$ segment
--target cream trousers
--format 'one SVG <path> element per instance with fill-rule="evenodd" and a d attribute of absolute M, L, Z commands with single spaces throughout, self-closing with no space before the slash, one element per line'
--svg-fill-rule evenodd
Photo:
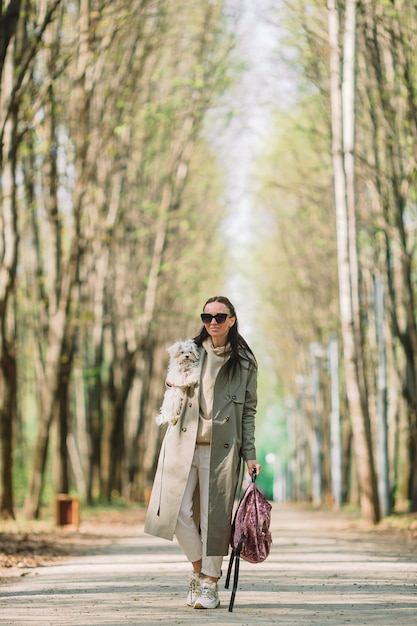
<path fill-rule="evenodd" d="M 188 479 L 179 514 L 175 531 L 177 539 L 187 558 L 191 563 L 202 560 L 202 573 L 208 576 L 220 578 L 223 556 L 206 556 L 208 520 L 209 480 L 210 456 L 210 445 L 196 445 L 190 473 Z M 200 518 L 201 536 L 192 516 L 193 495 L 197 485 L 199 485 L 200 497 Z"/>

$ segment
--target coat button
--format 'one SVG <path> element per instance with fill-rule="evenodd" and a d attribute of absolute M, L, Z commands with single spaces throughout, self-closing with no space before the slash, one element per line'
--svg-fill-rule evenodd
<path fill-rule="evenodd" d="M 233 395 L 232 398 L 232 400 L 236 400 L 237 397 L 235 396 L 237 395 Z"/>
<path fill-rule="evenodd" d="M 230 421 L 230 417 L 228 416 L 226 416 L 225 419 L 225 421 Z"/>
<path fill-rule="evenodd" d="M 225 443 L 224 446 L 225 449 L 228 449 L 230 447 L 228 443 Z"/>
<path fill-rule="evenodd" d="M 189 406 L 190 409 L 192 407 L 192 403 L 189 403 L 188 407 Z"/>
<path fill-rule="evenodd" d="M 186 427 L 182 427 L 181 431 L 182 429 L 182 432 L 186 432 L 187 430 L 187 428 Z"/>

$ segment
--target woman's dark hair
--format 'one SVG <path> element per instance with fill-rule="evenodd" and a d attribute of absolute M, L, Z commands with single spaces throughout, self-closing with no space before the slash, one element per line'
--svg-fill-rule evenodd
<path fill-rule="evenodd" d="M 209 298 L 204 305 L 203 310 L 204 311 L 206 305 L 213 302 L 218 302 L 224 304 L 228 309 L 230 316 L 235 317 L 235 323 L 229 330 L 228 337 L 227 339 L 231 346 L 231 356 L 227 363 L 227 370 L 229 373 L 235 371 L 240 362 L 239 348 L 241 348 L 252 356 L 254 362 L 256 365 L 256 359 L 251 349 L 244 338 L 239 334 L 238 327 L 238 322 L 235 309 L 233 305 L 227 297 L 221 296 L 214 296 L 216 297 Z M 193 338 L 194 342 L 199 346 L 201 346 L 205 339 L 210 336 L 204 325 L 199 334 Z"/>

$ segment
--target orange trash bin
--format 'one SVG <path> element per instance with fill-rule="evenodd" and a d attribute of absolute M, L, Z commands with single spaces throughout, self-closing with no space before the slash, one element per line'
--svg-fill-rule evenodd
<path fill-rule="evenodd" d="M 68 525 L 79 526 L 80 513 L 79 508 L 79 498 L 71 496 L 67 494 L 57 494 L 55 501 L 55 517 L 56 525 L 61 526 Z"/>

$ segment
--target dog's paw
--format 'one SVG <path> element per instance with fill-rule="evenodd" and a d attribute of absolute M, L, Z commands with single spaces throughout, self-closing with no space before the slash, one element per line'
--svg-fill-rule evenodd
<path fill-rule="evenodd" d="M 158 426 L 160 426 L 167 422 L 166 418 L 160 413 L 158 413 L 155 417 L 155 421 Z"/>

